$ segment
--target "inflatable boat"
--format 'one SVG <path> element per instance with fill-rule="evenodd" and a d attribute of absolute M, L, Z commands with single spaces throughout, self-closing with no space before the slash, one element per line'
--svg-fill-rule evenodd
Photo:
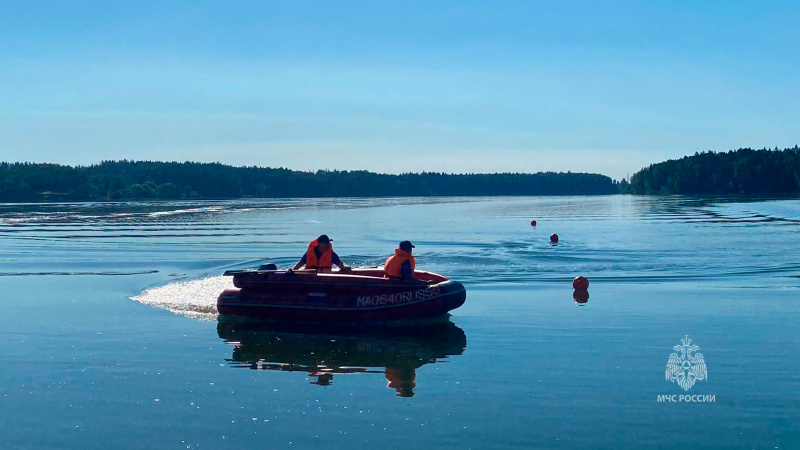
<path fill-rule="evenodd" d="M 437 274 L 415 270 L 414 275 L 418 281 L 410 282 L 385 278 L 383 268 L 368 268 L 342 272 L 320 273 L 313 270 L 289 271 L 267 270 L 245 270 L 227 271 L 224 275 L 233 277 L 233 283 L 236 288 L 223 291 L 217 300 L 217 309 L 221 315 L 240 316 L 281 321 L 343 322 L 399 321 L 442 318 L 465 302 L 466 292 L 463 285 Z"/>

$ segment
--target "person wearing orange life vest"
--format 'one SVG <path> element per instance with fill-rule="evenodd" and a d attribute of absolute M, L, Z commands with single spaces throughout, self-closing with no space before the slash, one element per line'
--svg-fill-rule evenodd
<path fill-rule="evenodd" d="M 323 234 L 309 244 L 307 251 L 293 268 L 292 270 L 297 270 L 304 266 L 307 269 L 314 269 L 318 271 L 330 271 L 333 265 L 338 266 L 343 271 L 350 271 L 350 268 L 342 262 L 338 255 L 333 251 L 331 243 L 332 241 L 327 235 Z"/>
<path fill-rule="evenodd" d="M 415 268 L 415 259 L 412 253 L 415 246 L 408 240 L 400 242 L 399 247 L 395 250 L 395 254 L 387 259 L 384 270 L 387 278 L 409 281 L 419 281 L 413 276 Z"/>

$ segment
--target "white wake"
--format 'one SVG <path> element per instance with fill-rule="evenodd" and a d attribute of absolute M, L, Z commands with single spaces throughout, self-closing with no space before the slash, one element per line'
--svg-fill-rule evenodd
<path fill-rule="evenodd" d="M 202 320 L 213 320 L 217 318 L 216 302 L 219 295 L 224 289 L 233 288 L 232 277 L 215 276 L 198 280 L 176 282 L 146 290 L 130 299 L 145 304 L 165 309 L 174 313 Z"/>

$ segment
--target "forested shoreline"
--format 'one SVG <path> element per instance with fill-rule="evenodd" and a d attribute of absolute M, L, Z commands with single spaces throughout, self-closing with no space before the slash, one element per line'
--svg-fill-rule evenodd
<path fill-rule="evenodd" d="M 724 152 L 704 152 L 651 165 L 643 169 L 632 176 L 626 190 L 632 194 L 659 194 L 663 195 L 676 194 L 728 194 L 779 195 L 800 194 L 800 148 L 796 146 L 782 150 L 776 149 L 772 150 L 766 149 L 757 150 L 746 148 Z"/>
<path fill-rule="evenodd" d="M 75 166 L 45 163 L 0 163 L 0 202 L 93 201 L 156 199 L 207 199 L 246 198 L 428 196 L 600 195 L 620 193 L 660 195 L 682 194 L 763 195 L 800 195 L 800 148 L 795 146 L 782 150 L 744 148 L 723 152 L 705 152 L 653 164 L 634 174 L 629 181 L 618 182 L 601 174 L 542 172 L 538 173 L 454 174 L 431 172 L 398 174 L 381 174 L 365 171 L 323 171 L 309 172 L 267 167 L 237 167 L 216 163 L 133 161 L 104 161 L 97 165 Z"/>
<path fill-rule="evenodd" d="M 394 175 L 359 171 L 328 171 L 306 172 L 280 168 L 250 167 L 237 167 L 215 163 L 132 161 L 105 161 L 95 165 L 75 166 L 44 163 L 0 163 L 0 202 L 81 201 L 96 201 L 142 199 L 216 199 L 254 197 L 267 198 L 312 197 L 447 196 L 562 195 L 598 195 L 619 193 L 620 185 L 609 177 L 597 174 L 544 172 L 532 174 L 509 173 L 495 174 L 450 174 L 429 172 Z"/>

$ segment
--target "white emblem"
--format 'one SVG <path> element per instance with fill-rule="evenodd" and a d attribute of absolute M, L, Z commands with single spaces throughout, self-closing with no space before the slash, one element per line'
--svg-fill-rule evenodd
<path fill-rule="evenodd" d="M 687 336 L 681 340 L 682 345 L 677 345 L 672 348 L 677 352 L 680 352 L 680 356 L 676 353 L 672 353 L 669 358 L 666 368 L 666 380 L 673 382 L 677 382 L 686 392 L 698 381 L 707 380 L 707 368 L 702 354 L 696 352 L 700 348 L 695 345 L 691 345 L 692 340 Z"/>

